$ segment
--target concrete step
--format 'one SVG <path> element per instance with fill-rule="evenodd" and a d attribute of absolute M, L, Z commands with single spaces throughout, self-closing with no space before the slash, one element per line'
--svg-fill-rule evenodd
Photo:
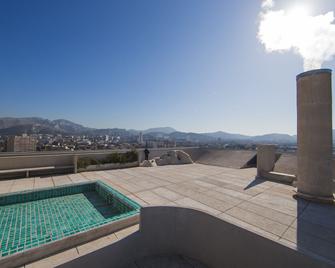
<path fill-rule="evenodd" d="M 292 184 L 296 179 L 296 176 L 291 174 L 283 173 L 272 171 L 270 172 L 266 172 L 268 173 L 264 174 L 267 179 L 280 182 Z"/>

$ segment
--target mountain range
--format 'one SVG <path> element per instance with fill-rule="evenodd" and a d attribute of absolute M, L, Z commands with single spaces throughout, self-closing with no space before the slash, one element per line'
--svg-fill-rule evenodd
<path fill-rule="evenodd" d="M 141 130 L 113 128 L 100 129 L 87 127 L 64 119 L 50 120 L 37 117 L 18 118 L 4 117 L 0 119 L 0 135 L 19 135 L 23 133 L 32 134 L 52 134 L 75 135 L 119 135 L 125 137 L 137 135 L 141 132 L 145 135 L 149 135 L 153 137 L 167 137 L 174 140 L 184 140 L 196 142 L 213 142 L 218 140 L 234 142 L 265 142 L 283 144 L 296 143 L 296 136 L 292 135 L 275 133 L 257 136 L 251 136 L 229 133 L 221 131 L 206 133 L 181 132 L 169 127 L 160 127 Z"/>

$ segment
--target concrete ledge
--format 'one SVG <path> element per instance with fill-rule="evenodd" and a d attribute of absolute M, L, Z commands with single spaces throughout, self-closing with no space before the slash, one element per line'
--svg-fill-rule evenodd
<path fill-rule="evenodd" d="M 104 164 L 90 165 L 85 168 L 78 168 L 77 170 L 78 172 L 97 171 L 104 170 L 121 169 L 126 168 L 137 167 L 139 166 L 139 162 L 137 161 L 133 162 L 125 163 L 112 163 Z"/>
<path fill-rule="evenodd" d="M 42 245 L 41 246 L 32 248 L 25 251 L 21 252 L 1 258 L 0 259 L 0 267 L 5 268 L 17 267 L 40 259 L 73 247 L 90 241 L 109 234 L 120 230 L 127 227 L 137 224 L 139 221 L 139 214 L 123 219 L 83 232 L 72 235 L 59 240 Z"/>
<path fill-rule="evenodd" d="M 296 179 L 296 176 L 291 174 L 282 173 L 273 171 L 269 172 L 268 172 L 265 174 L 264 175 L 266 178 L 271 180 L 274 181 L 286 183 L 292 184 Z"/>

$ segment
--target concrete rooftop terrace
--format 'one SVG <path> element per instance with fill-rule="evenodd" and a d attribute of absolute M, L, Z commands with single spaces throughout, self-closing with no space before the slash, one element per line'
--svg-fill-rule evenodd
<path fill-rule="evenodd" d="M 204 211 L 224 220 L 288 246 L 335 262 L 335 205 L 317 204 L 294 198 L 294 187 L 260 179 L 255 179 L 256 169 L 235 169 L 198 164 L 189 165 L 165 166 L 146 168 L 139 167 L 126 169 L 100 171 L 45 177 L 41 177 L 0 181 L 0 193 L 14 192 L 75 183 L 93 180 L 101 180 L 127 196 L 143 206 L 158 205 L 164 205 L 188 207 L 194 208 Z M 112 243 L 137 229 L 137 226 L 121 231 L 28 265 L 25 267 L 48 267 L 55 266 Z"/>

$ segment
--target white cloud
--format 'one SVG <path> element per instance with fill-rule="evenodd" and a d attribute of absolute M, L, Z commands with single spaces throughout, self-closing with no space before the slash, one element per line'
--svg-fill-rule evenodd
<path fill-rule="evenodd" d="M 321 68 L 322 62 L 332 60 L 335 55 L 335 23 L 334 12 L 327 12 L 326 14 L 315 16 L 308 15 L 308 13 L 302 8 L 291 10 L 274 10 L 271 8 L 263 9 L 260 15 L 260 21 L 258 33 L 258 37 L 261 43 L 264 45 L 267 52 L 282 51 L 287 51 L 291 50 L 300 55 L 304 61 L 304 70 Z M 267 0 L 263 2 L 262 6 L 263 8 L 265 2 L 269 2 Z"/>
<path fill-rule="evenodd" d="M 274 1 L 272 0 L 264 0 L 262 3 L 262 7 L 263 9 L 272 8 L 274 7 Z"/>

